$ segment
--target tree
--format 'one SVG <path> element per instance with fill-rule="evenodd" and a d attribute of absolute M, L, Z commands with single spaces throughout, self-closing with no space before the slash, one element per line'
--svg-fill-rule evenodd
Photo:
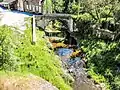
<path fill-rule="evenodd" d="M 89 13 L 93 18 L 95 20 L 99 22 L 100 23 L 101 22 L 101 18 L 104 18 L 105 22 L 106 20 L 107 22 L 108 18 L 113 18 L 114 16 L 114 10 L 115 12 L 118 8 L 118 6 L 120 2 L 119 0 L 85 0 L 87 1 L 82 1 L 84 10 L 85 10 L 85 12 Z"/>
<path fill-rule="evenodd" d="M 61 11 L 62 13 L 65 8 L 64 5 L 65 1 L 63 0 L 53 0 L 54 7 L 53 5 L 54 9 L 54 12 L 60 13 Z"/>
<path fill-rule="evenodd" d="M 53 7 L 52 3 L 53 5 L 52 0 L 45 0 L 44 2 L 43 9 L 44 7 L 43 12 L 43 14 L 50 13 L 48 14 L 52 13 L 53 9 Z"/>

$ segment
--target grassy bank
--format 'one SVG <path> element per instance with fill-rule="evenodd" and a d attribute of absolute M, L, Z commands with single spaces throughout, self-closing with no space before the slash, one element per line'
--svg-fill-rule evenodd
<path fill-rule="evenodd" d="M 31 73 L 35 75 L 39 76 L 43 78 L 51 83 L 61 90 L 70 90 L 72 89 L 63 78 L 63 73 L 60 60 L 56 57 L 53 51 L 48 48 L 46 44 L 46 40 L 43 38 L 44 32 L 42 31 L 37 31 L 37 41 L 35 45 L 32 45 L 31 40 L 32 38 L 31 29 L 30 27 L 26 30 L 24 35 L 19 35 L 18 33 L 12 32 L 11 28 L 6 26 L 2 27 L 0 27 L 0 32 L 1 38 L 0 37 L 1 42 L 2 40 L 4 41 L 0 43 L 1 45 L 1 50 L 0 55 L 1 59 L 0 66 L 1 70 L 8 71 L 19 72 L 24 74 L 25 73 Z"/>

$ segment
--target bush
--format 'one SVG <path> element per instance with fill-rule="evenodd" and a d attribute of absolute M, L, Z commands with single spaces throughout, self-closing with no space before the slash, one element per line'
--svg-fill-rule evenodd
<path fill-rule="evenodd" d="M 16 41 L 16 40 L 13 35 L 13 33 L 10 27 L 6 26 L 2 26 L 1 28 L 0 26 L 0 69 L 8 70 L 12 71 L 17 69 L 16 65 L 16 61 L 17 57 L 13 54 L 15 54 L 14 50 L 15 46 L 14 41 Z"/>
<path fill-rule="evenodd" d="M 73 19 L 78 20 L 88 21 L 92 20 L 92 16 L 90 14 L 86 13 L 78 15 L 73 15 L 73 17 L 72 15 Z"/>
<path fill-rule="evenodd" d="M 119 74 L 117 71 L 117 66 L 116 66 L 120 61 L 119 55 L 120 51 L 119 46 L 119 42 L 112 42 L 108 41 L 106 42 L 102 40 L 93 39 L 93 38 L 91 39 L 85 39 L 80 41 L 81 47 L 86 53 L 87 55 L 88 63 L 87 67 L 88 65 L 88 71 L 90 75 L 94 78 L 96 82 L 101 83 L 106 83 L 107 86 L 108 84 L 109 89 L 112 90 L 119 90 L 116 88 L 120 88 L 120 86 L 118 84 L 120 80 L 120 78 L 116 76 L 120 75 Z M 115 84 L 115 88 L 114 86 Z"/>

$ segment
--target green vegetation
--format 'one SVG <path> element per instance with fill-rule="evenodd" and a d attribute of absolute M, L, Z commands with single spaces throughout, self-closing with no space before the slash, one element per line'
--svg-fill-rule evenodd
<path fill-rule="evenodd" d="M 11 29 L 9 28 L 11 27 L 4 26 L 2 27 L 0 27 L 0 69 L 9 70 L 11 71 L 16 69 L 16 63 L 17 65 L 16 61 L 17 57 L 13 54 L 16 53 L 14 51 L 15 46 L 16 47 L 14 43 L 13 43 L 15 40 L 14 36 L 13 38 L 13 33 Z"/>
<path fill-rule="evenodd" d="M 0 28 L 0 69 L 3 71 L 9 72 L 8 71 L 24 73 L 31 73 L 35 75 L 39 76 L 45 79 L 50 82 L 61 90 L 71 90 L 71 88 L 67 83 L 62 76 L 63 76 L 63 72 L 61 67 L 61 63 L 59 59 L 55 56 L 54 52 L 50 50 L 49 49 L 46 44 L 46 40 L 43 38 L 44 32 L 40 31 L 37 31 L 37 40 L 38 40 L 36 44 L 34 45 L 31 44 L 31 29 L 29 26 L 28 30 L 26 30 L 24 35 L 21 35 L 16 32 L 13 32 L 10 27 L 5 26 L 1 27 Z"/>
<path fill-rule="evenodd" d="M 43 9 L 44 7 L 43 12 L 44 14 L 49 13 L 49 14 L 52 13 L 53 8 L 52 7 L 52 1 L 50 0 L 45 0 L 44 2 Z"/>
<path fill-rule="evenodd" d="M 120 1 L 118 0 L 55 0 L 55 2 L 53 2 L 54 7 L 57 7 L 53 10 L 56 12 L 63 13 L 71 14 L 75 16 L 74 19 L 76 16 L 77 20 L 79 17 L 80 21 L 81 19 L 85 21 L 82 22 L 84 22 L 89 19 L 90 21 L 91 19 L 91 22 L 95 24 L 100 25 L 103 23 L 104 23 L 104 27 L 107 28 L 108 28 L 108 24 L 107 26 L 108 23 L 112 24 L 110 23 L 114 24 L 112 28 L 113 31 L 114 26 L 118 26 L 115 24 L 118 24 L 120 19 L 120 15 L 119 17 L 120 11 Z M 83 25 L 82 25 L 83 27 L 85 26 Z M 60 9 L 58 8 L 61 7 Z"/>
<path fill-rule="evenodd" d="M 87 67 L 89 75 L 94 79 L 96 83 L 105 83 L 108 90 L 120 90 L 120 71 L 118 71 L 118 67 L 120 69 L 120 57 L 120 42 L 119 40 L 115 41 L 109 41 L 107 38 L 106 40 L 98 39 L 97 37 L 93 38 L 91 34 L 92 28 L 95 24 L 96 28 L 107 29 L 114 32 L 115 31 L 120 32 L 120 0 L 45 0 L 44 4 L 43 8 L 44 6 L 45 13 L 52 13 L 52 11 L 55 13 L 63 13 L 72 14 L 74 21 L 76 25 L 75 28 L 77 28 L 80 39 L 80 46 L 86 53 L 88 62 Z M 30 27 L 26 30 L 24 35 L 20 35 L 16 32 L 12 32 L 11 28 L 6 26 L 2 26 L 4 27 L 0 27 L 0 70 L 17 72 L 24 73 L 32 73 L 41 77 L 47 80 L 56 86 L 61 90 L 71 90 L 71 88 L 68 83 L 70 83 L 68 81 L 63 78 L 63 74 L 60 62 L 56 56 L 55 56 L 53 51 L 48 49 L 46 45 L 46 40 L 41 37 L 45 34 L 41 31 L 37 31 L 37 43 L 34 45 L 31 44 L 31 27 Z M 55 26 L 58 27 L 62 25 L 61 23 L 55 23 L 54 27 Z"/>
<path fill-rule="evenodd" d="M 120 75 L 118 71 L 117 73 L 117 65 L 120 61 L 120 51 L 119 46 L 120 48 L 120 43 L 116 42 L 105 42 L 104 40 L 94 39 L 82 39 L 84 40 L 80 40 L 81 48 L 85 51 L 87 55 L 88 65 L 88 72 L 91 76 L 96 82 L 97 83 L 106 83 L 106 85 L 108 89 L 109 90 L 119 90 L 120 88 Z"/>
<path fill-rule="evenodd" d="M 119 90 L 120 88 L 120 74 L 117 69 L 117 64 L 119 64 L 120 62 L 120 48 L 119 50 L 120 45 L 119 41 L 109 41 L 109 39 L 103 40 L 96 37 L 93 38 L 92 31 L 93 30 L 92 26 L 96 26 L 97 28 L 106 29 L 107 29 L 114 32 L 115 31 L 120 31 L 120 0 L 64 0 L 64 1 L 64 3 L 61 3 L 62 8 L 61 13 L 68 13 L 73 15 L 74 23 L 75 21 L 76 25 L 75 27 L 79 30 L 78 35 L 77 37 L 81 39 L 80 42 L 80 47 L 86 52 L 87 56 L 88 64 L 87 63 L 88 72 L 92 78 L 97 82 L 95 83 L 105 83 L 107 88 L 110 90 Z M 56 12 L 61 12 L 58 10 L 56 10 Z M 59 6 L 60 2 L 57 4 L 56 6 L 58 5 Z M 59 0 L 56 0 L 56 2 L 59 1 Z M 62 2 L 63 0 L 61 0 Z M 117 39 L 119 39 L 118 37 Z"/>
<path fill-rule="evenodd" d="M 64 0 L 54 0 L 53 4 L 54 10 L 54 12 L 63 12 L 63 11 L 65 7 L 64 6 L 64 2 L 65 4 Z"/>
<path fill-rule="evenodd" d="M 92 78 L 97 82 L 95 83 L 105 83 L 108 90 L 119 90 L 120 88 L 120 72 L 118 72 L 118 66 L 117 66 L 120 62 L 120 48 L 119 50 L 120 45 L 119 41 L 109 41 L 109 39 L 103 40 L 96 37 L 93 38 L 93 35 L 91 35 L 91 32 L 93 28 L 90 27 L 93 25 L 95 25 L 100 28 L 107 29 L 114 32 L 115 31 L 120 31 L 120 17 L 118 16 L 118 12 L 120 15 L 120 5 L 119 7 L 120 1 L 118 0 L 81 0 L 80 3 L 79 16 L 77 13 L 78 12 L 77 9 L 73 9 L 77 11 L 74 13 L 73 17 L 77 25 L 76 27 L 79 29 L 80 41 L 80 47 L 86 52 L 87 56 L 88 64 L 87 63 L 88 72 Z M 77 7 L 79 4 L 78 2 L 76 5 Z M 74 3 L 74 1 L 75 0 L 70 0 L 73 1 L 72 3 Z M 71 10 L 73 11 L 72 8 Z M 112 27 L 111 25 L 112 23 Z M 68 10 L 69 12 L 69 9 Z"/>

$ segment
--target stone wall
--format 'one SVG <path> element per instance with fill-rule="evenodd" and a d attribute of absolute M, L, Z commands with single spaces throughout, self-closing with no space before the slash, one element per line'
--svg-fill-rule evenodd
<path fill-rule="evenodd" d="M 78 21 L 77 23 L 76 21 L 76 26 L 73 27 L 76 29 L 77 29 L 77 34 L 78 32 L 82 39 L 83 38 L 91 36 L 94 36 L 98 38 L 111 40 L 115 40 L 119 39 L 120 35 L 120 30 L 118 27 L 115 31 L 111 31 L 107 29 L 103 29 L 99 28 L 99 25 L 95 25 L 89 21 L 87 22 Z M 120 28 L 120 25 L 119 26 Z"/>

